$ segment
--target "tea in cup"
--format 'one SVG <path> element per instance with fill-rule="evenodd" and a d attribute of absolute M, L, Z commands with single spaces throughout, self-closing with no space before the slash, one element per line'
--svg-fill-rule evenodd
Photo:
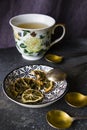
<path fill-rule="evenodd" d="M 9 22 L 13 29 L 14 38 L 16 43 L 16 46 L 18 50 L 22 55 L 23 58 L 29 60 L 36 60 L 41 59 L 50 47 L 56 43 L 57 43 L 64 37 L 65 33 L 65 26 L 62 24 L 54 24 L 56 23 L 55 19 L 47 15 L 39 14 L 22 14 L 17 16 L 16 16 L 12 18 L 11 18 Z M 55 29 L 56 28 L 58 27 L 62 27 L 62 34 L 59 38 L 52 42 L 51 41 L 52 32 L 53 34 Z"/>

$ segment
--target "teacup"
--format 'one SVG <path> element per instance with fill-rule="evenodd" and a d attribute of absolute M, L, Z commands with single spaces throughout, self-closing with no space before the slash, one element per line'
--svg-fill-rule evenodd
<path fill-rule="evenodd" d="M 12 18 L 11 18 L 9 22 L 13 29 L 14 38 L 16 43 L 16 46 L 18 50 L 22 55 L 23 58 L 29 60 L 36 60 L 41 59 L 50 47 L 56 43 L 57 43 L 64 37 L 65 33 L 65 26 L 62 24 L 54 24 L 56 23 L 55 19 L 47 15 L 39 14 L 22 14 L 17 16 L 16 16 Z M 58 27 L 62 27 L 62 34 L 59 38 L 52 42 L 51 41 L 52 32 L 53 34 L 55 29 L 56 28 Z"/>

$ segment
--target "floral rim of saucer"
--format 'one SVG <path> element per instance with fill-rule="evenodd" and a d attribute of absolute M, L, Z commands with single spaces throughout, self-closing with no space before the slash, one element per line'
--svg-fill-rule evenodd
<path fill-rule="evenodd" d="M 29 73 L 33 70 L 41 70 L 47 72 L 52 69 L 53 69 L 52 67 L 44 65 L 28 65 L 18 68 L 15 69 L 8 74 L 6 76 L 3 83 L 3 90 L 6 96 L 12 101 L 22 106 L 32 108 L 38 108 L 47 106 L 55 102 L 64 96 L 66 92 L 67 88 L 67 82 L 66 80 L 55 82 L 54 88 L 49 92 L 47 94 L 46 92 L 44 98 L 41 102 L 33 104 L 27 104 L 20 102 L 22 101 L 16 101 L 18 100 L 11 98 L 13 97 L 10 97 L 6 90 L 7 90 L 7 87 L 8 89 L 10 83 L 13 81 L 14 81 L 18 78 L 25 77 L 31 77 L 29 78 L 34 77 Z"/>

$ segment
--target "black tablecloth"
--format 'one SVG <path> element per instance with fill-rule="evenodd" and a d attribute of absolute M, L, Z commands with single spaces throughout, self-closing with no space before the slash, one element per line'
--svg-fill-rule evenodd
<path fill-rule="evenodd" d="M 72 116 L 87 116 L 87 107 L 79 108 L 74 108 L 70 106 L 65 102 L 64 97 L 63 97 L 59 100 L 51 105 L 41 108 L 26 108 L 14 103 L 7 98 L 2 91 L 3 81 L 6 75 L 11 71 L 16 68 L 27 65 L 38 64 L 47 65 L 55 68 L 59 68 L 66 72 L 67 74 L 67 79 L 68 87 L 67 85 L 68 91 L 77 91 L 87 95 L 87 39 L 79 39 L 77 40 L 63 42 L 65 41 L 63 41 L 58 44 L 54 45 L 47 53 L 57 54 L 63 56 L 64 56 L 64 60 L 60 63 L 56 63 L 56 64 L 49 62 L 46 61 L 44 57 L 41 59 L 37 61 L 30 61 L 23 59 L 21 55 L 17 50 L 14 46 L 14 48 L 2 49 L 0 51 L 0 130 L 55 130 L 51 126 L 50 127 L 46 121 L 46 113 L 50 110 L 54 109 L 58 109 L 63 110 Z M 73 122 L 72 126 L 67 130 L 87 130 L 87 120 L 80 120 Z"/>

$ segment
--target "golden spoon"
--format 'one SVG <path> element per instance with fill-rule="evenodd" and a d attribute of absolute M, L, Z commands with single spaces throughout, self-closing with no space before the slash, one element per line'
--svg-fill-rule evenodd
<path fill-rule="evenodd" d="M 60 63 L 63 59 L 63 58 L 64 57 L 53 54 L 47 54 L 45 57 L 46 60 L 50 62 L 56 63 Z"/>
<path fill-rule="evenodd" d="M 47 72 L 46 76 L 49 80 L 54 81 L 58 81 L 65 80 L 67 76 L 66 73 L 59 69 L 51 69 L 51 70 Z"/>
<path fill-rule="evenodd" d="M 74 120 L 81 119 L 87 119 L 87 117 L 73 117 L 69 116 L 66 112 L 59 110 L 52 110 L 48 112 L 46 116 L 47 121 L 49 125 L 55 128 L 60 128 L 61 129 L 65 128 L 69 128 L 72 124 Z"/>
<path fill-rule="evenodd" d="M 54 54 L 47 54 L 45 55 L 45 59 L 50 62 L 56 63 L 60 63 L 63 59 L 64 57 L 67 58 L 73 58 L 81 56 L 83 56 L 87 55 L 87 52 L 80 52 L 72 54 L 71 54 L 68 56 L 63 56 L 65 57 Z"/>
<path fill-rule="evenodd" d="M 65 99 L 66 102 L 73 107 L 77 107 L 78 108 L 83 107 L 87 105 L 87 96 L 84 95 L 80 93 L 76 92 L 70 92 L 66 94 Z"/>

